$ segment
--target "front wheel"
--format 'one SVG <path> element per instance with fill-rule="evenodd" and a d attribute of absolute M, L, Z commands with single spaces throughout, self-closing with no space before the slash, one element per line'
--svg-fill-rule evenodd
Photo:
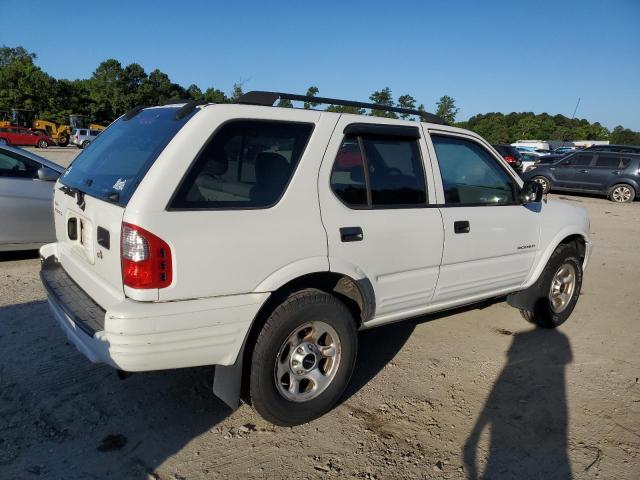
<path fill-rule="evenodd" d="M 37 144 L 38 147 L 44 149 L 48 148 L 48 143 L 46 140 L 42 139 L 43 140 L 39 140 Z"/>
<path fill-rule="evenodd" d="M 551 186 L 550 182 L 546 177 L 542 176 L 536 176 L 532 178 L 532 180 L 537 182 L 541 185 L 543 190 L 543 194 L 547 194 L 550 190 L 550 186 Z"/>
<path fill-rule="evenodd" d="M 616 184 L 610 188 L 609 193 L 609 199 L 617 203 L 629 203 L 633 202 L 636 194 L 635 189 L 631 185 L 625 184 Z"/>
<path fill-rule="evenodd" d="M 255 410 L 268 421 L 281 426 L 292 426 L 308 422 L 320 416 L 332 408 L 339 399 L 347 386 L 354 368 L 358 345 L 356 325 L 352 314 L 337 297 L 315 289 L 306 289 L 293 294 L 275 309 L 266 322 L 257 339 L 252 357 L 250 375 L 250 399 Z"/>
<path fill-rule="evenodd" d="M 540 295 L 532 310 L 520 310 L 524 318 L 540 327 L 547 328 L 556 328 L 567 320 L 575 307 L 580 293 L 583 275 L 582 265 L 578 251 L 573 244 L 561 244 L 556 249 L 549 260 L 539 279 L 533 287 Z"/>
<path fill-rule="evenodd" d="M 69 141 L 68 137 L 67 137 L 64 135 L 59 136 L 57 143 L 59 147 L 65 147 L 68 145 Z"/>

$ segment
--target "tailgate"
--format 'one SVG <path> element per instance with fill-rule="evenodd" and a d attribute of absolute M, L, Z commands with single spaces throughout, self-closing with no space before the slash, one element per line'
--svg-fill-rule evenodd
<path fill-rule="evenodd" d="M 103 308 L 107 309 L 124 299 L 120 258 L 120 233 L 124 207 L 86 195 L 83 196 L 84 205 L 72 194 L 65 193 L 59 181 L 54 190 L 54 213 L 59 261 L 66 272 L 83 290 Z"/>

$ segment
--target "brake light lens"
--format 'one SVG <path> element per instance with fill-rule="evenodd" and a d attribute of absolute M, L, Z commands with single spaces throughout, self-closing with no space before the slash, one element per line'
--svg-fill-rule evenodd
<path fill-rule="evenodd" d="M 504 156 L 504 158 L 509 164 L 517 162 L 516 161 L 516 159 L 512 156 Z"/>
<path fill-rule="evenodd" d="M 172 268 L 171 251 L 167 243 L 152 233 L 135 225 L 123 222 L 121 232 L 121 262 L 123 282 L 125 286 L 138 289 L 146 289 L 163 288 L 169 286 L 172 281 Z"/>

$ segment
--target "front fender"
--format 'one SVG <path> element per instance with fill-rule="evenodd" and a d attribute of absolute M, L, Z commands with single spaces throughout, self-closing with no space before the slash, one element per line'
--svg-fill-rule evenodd
<path fill-rule="evenodd" d="M 528 288 L 536 282 L 542 273 L 553 253 L 563 240 L 571 236 L 580 235 L 585 241 L 585 257 L 583 263 L 583 269 L 586 269 L 592 248 L 592 244 L 589 240 L 589 234 L 585 229 L 572 225 L 564 228 L 557 232 L 553 238 L 547 243 L 547 247 L 539 252 L 534 262 L 534 266 L 527 281 L 522 286 L 523 289 Z"/>

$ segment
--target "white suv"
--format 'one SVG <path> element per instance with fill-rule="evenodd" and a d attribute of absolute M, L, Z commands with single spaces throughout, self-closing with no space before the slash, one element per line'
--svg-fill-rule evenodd
<path fill-rule="evenodd" d="M 391 107 L 267 92 L 250 92 L 236 104 L 202 104 L 198 102 L 134 109 L 116 121 L 82 152 L 57 183 L 54 200 L 57 242 L 41 247 L 42 275 L 53 314 L 75 346 L 93 362 L 104 362 L 125 373 L 216 364 L 214 393 L 236 408 L 241 393 L 263 417 L 276 424 L 291 425 L 309 421 L 330 409 L 341 397 L 353 371 L 358 348 L 358 330 L 497 297 L 506 297 L 531 323 L 552 328 L 566 320 L 576 304 L 590 251 L 589 222 L 585 209 L 543 199 L 538 183 L 522 182 L 496 151 L 475 133 L 447 126 L 435 115 Z M 278 98 L 344 105 L 421 115 L 426 122 L 271 106 Z"/>

